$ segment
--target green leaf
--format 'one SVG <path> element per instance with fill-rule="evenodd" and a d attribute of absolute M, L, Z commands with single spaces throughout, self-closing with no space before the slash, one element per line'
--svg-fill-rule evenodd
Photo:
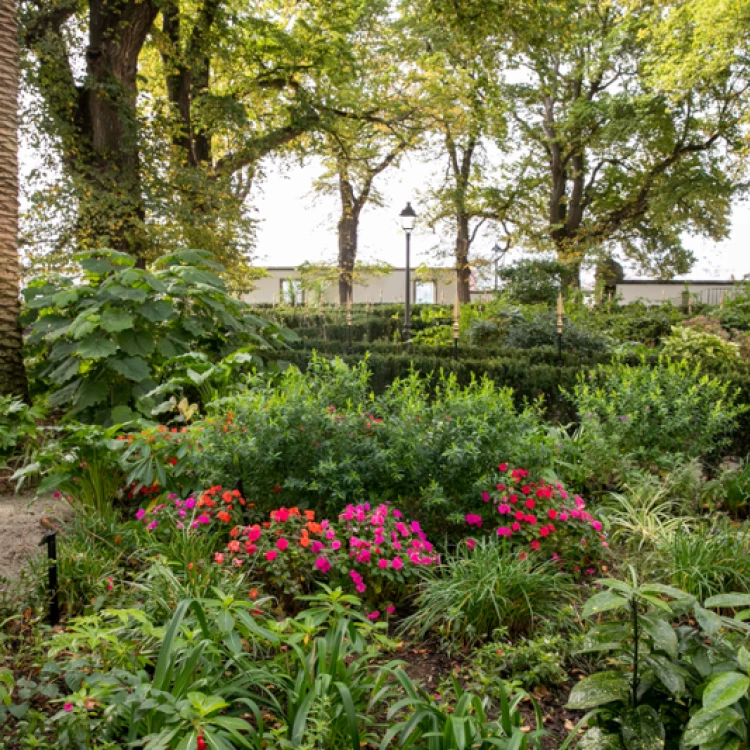
<path fill-rule="evenodd" d="M 708 608 L 731 608 L 750 607 L 750 595 L 738 593 L 721 594 L 711 597 L 705 601 L 704 605 Z"/>
<path fill-rule="evenodd" d="M 79 373 L 81 364 L 80 360 L 75 357 L 70 357 L 64 361 L 56 368 L 49 373 L 48 377 L 53 383 L 60 384 L 64 383 Z"/>
<path fill-rule="evenodd" d="M 607 734 L 600 727 L 595 727 L 590 729 L 585 733 L 576 746 L 577 750 L 621 750 L 622 746 L 620 740 L 620 736 L 616 734 Z"/>
<path fill-rule="evenodd" d="M 702 709 L 692 716 L 684 733 L 682 740 L 685 747 L 691 747 L 717 740 L 731 730 L 733 726 L 741 721 L 741 717 L 731 709 L 727 708 L 720 711 L 708 711 Z"/>
<path fill-rule="evenodd" d="M 659 654 L 653 654 L 645 658 L 644 662 L 651 667 L 658 678 L 667 689 L 671 693 L 676 696 L 685 692 L 685 678 L 679 666 L 673 663 L 666 657 Z"/>
<path fill-rule="evenodd" d="M 88 258 L 79 260 L 80 265 L 88 274 L 96 276 L 102 276 L 119 270 L 118 266 L 112 263 L 107 258 Z"/>
<path fill-rule="evenodd" d="M 623 743 L 628 750 L 661 750 L 665 744 L 665 729 L 654 708 L 647 705 L 642 705 L 633 711 L 628 711 L 623 714 L 621 721 Z"/>
<path fill-rule="evenodd" d="M 132 315 L 124 311 L 112 310 L 108 310 L 102 313 L 100 320 L 101 327 L 111 333 L 115 333 L 121 331 L 132 328 L 134 324 L 134 319 Z"/>
<path fill-rule="evenodd" d="M 95 360 L 109 357 L 117 351 L 117 345 L 103 333 L 99 332 L 89 336 L 81 341 L 77 347 L 76 352 L 81 358 L 89 360 Z"/>
<path fill-rule="evenodd" d="M 121 349 L 127 354 L 133 356 L 147 356 L 153 352 L 156 344 L 154 338 L 150 335 L 143 332 L 138 332 L 131 330 L 124 330 L 117 337 L 117 341 Z"/>
<path fill-rule="evenodd" d="M 150 376 L 150 371 L 147 362 L 143 359 L 139 357 L 127 357 L 113 360 L 108 363 L 110 368 L 127 378 L 135 382 L 139 382 L 146 379 Z"/>
<path fill-rule="evenodd" d="M 673 658 L 677 659 L 678 647 L 678 639 L 675 630 L 670 623 L 654 614 L 650 614 L 639 618 L 643 628 L 651 638 L 656 649 L 663 650 Z"/>
<path fill-rule="evenodd" d="M 714 635 L 722 628 L 723 624 L 721 617 L 715 613 L 705 609 L 696 603 L 694 609 L 694 614 L 697 621 L 703 631 L 708 635 Z"/>
<path fill-rule="evenodd" d="M 718 711 L 732 705 L 745 696 L 750 686 L 750 677 L 734 672 L 726 672 L 718 675 L 708 683 L 703 694 L 703 708 L 708 711 Z"/>
<path fill-rule="evenodd" d="M 157 300 L 146 303 L 139 308 L 139 313 L 148 320 L 153 323 L 160 323 L 169 319 L 173 312 L 173 308 L 171 304 L 163 300 Z"/>
<path fill-rule="evenodd" d="M 82 410 L 90 406 L 98 404 L 106 400 L 109 393 L 108 384 L 103 380 L 87 380 L 83 382 L 76 401 L 76 410 Z"/>
<path fill-rule="evenodd" d="M 110 414 L 110 421 L 114 424 L 124 424 L 138 419 L 140 415 L 133 411 L 127 406 L 122 405 L 113 408 Z"/>
<path fill-rule="evenodd" d="M 623 608 L 629 604 L 629 600 L 611 591 L 607 590 L 598 593 L 591 597 L 586 603 L 583 609 L 582 617 L 588 617 L 599 614 L 606 611 Z"/>
<path fill-rule="evenodd" d="M 624 675 L 618 672 L 600 672 L 585 678 L 576 684 L 572 689 L 566 708 L 584 710 L 616 701 L 624 701 L 628 700 L 630 688 L 629 682 Z"/>
<path fill-rule="evenodd" d="M 62 290 L 51 296 L 50 300 L 51 304 L 60 308 L 64 308 L 78 299 L 78 293 L 74 290 Z"/>
<path fill-rule="evenodd" d="M 737 659 L 740 667 L 747 672 L 750 672 L 750 652 L 743 646 L 741 646 L 737 654 Z"/>

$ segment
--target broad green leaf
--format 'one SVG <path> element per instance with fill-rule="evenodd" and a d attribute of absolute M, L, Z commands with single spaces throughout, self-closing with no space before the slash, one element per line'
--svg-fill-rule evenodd
<path fill-rule="evenodd" d="M 628 750 L 661 750 L 665 744 L 665 729 L 657 713 L 650 705 L 640 705 L 637 709 L 625 712 L 622 717 L 621 722 L 623 743 Z"/>
<path fill-rule="evenodd" d="M 119 267 L 106 258 L 89 258 L 79 260 L 81 267 L 89 274 L 97 276 L 102 276 L 117 271 Z"/>
<path fill-rule="evenodd" d="M 702 709 L 692 716 L 683 736 L 682 740 L 685 747 L 691 747 L 714 741 L 726 734 L 733 726 L 741 721 L 741 717 L 729 708 L 718 711 L 709 711 Z"/>
<path fill-rule="evenodd" d="M 110 414 L 110 421 L 114 424 L 124 424 L 138 419 L 140 415 L 133 411 L 129 407 L 122 405 L 113 408 Z"/>
<path fill-rule="evenodd" d="M 622 608 L 628 605 L 628 600 L 612 591 L 606 590 L 596 594 L 589 599 L 584 606 L 582 616 L 588 617 L 612 610 Z"/>
<path fill-rule="evenodd" d="M 127 354 L 133 356 L 148 356 L 155 348 L 155 340 L 153 336 L 144 332 L 136 332 L 132 330 L 124 330 L 118 334 L 117 341 L 123 351 Z"/>
<path fill-rule="evenodd" d="M 78 299 L 78 291 L 67 289 L 66 290 L 62 290 L 53 295 L 50 299 L 52 305 L 63 308 L 74 302 Z"/>
<path fill-rule="evenodd" d="M 108 364 L 110 368 L 136 383 L 144 380 L 150 376 L 149 367 L 145 360 L 139 357 L 127 357 L 112 360 Z"/>
<path fill-rule="evenodd" d="M 703 708 L 708 711 L 718 711 L 732 705 L 745 696 L 750 686 L 750 677 L 734 672 L 726 672 L 716 676 L 708 683 L 703 694 Z"/>
<path fill-rule="evenodd" d="M 678 639 L 675 630 L 670 623 L 654 614 L 650 614 L 640 618 L 640 622 L 643 628 L 651 638 L 656 649 L 663 650 L 673 658 L 677 658 L 678 646 Z"/>
<path fill-rule="evenodd" d="M 100 331 L 81 340 L 77 347 L 76 352 L 81 358 L 88 360 L 95 360 L 109 357 L 117 351 L 117 344 Z"/>
<path fill-rule="evenodd" d="M 132 315 L 124 311 L 112 310 L 108 310 L 102 313 L 100 320 L 101 327 L 111 333 L 115 333 L 121 331 L 132 328 L 134 324 L 134 319 Z"/>
<path fill-rule="evenodd" d="M 653 654 L 645 658 L 645 663 L 651 667 L 659 680 L 669 692 L 676 696 L 685 692 L 685 677 L 682 669 L 668 658 L 660 654 Z"/>
<path fill-rule="evenodd" d="M 750 652 L 743 646 L 741 646 L 737 654 L 738 663 L 741 668 L 747 672 L 750 672 Z"/>
<path fill-rule="evenodd" d="M 173 308 L 171 304 L 162 300 L 158 300 L 148 302 L 139 308 L 139 314 L 153 323 L 160 323 L 169 319 L 173 312 Z"/>
<path fill-rule="evenodd" d="M 109 393 L 108 384 L 103 380 L 88 380 L 83 382 L 76 401 L 76 410 L 81 410 L 100 403 L 106 399 Z"/>
<path fill-rule="evenodd" d="M 60 384 L 64 383 L 79 373 L 81 364 L 80 360 L 75 357 L 70 357 L 47 375 L 53 383 Z"/>
<path fill-rule="evenodd" d="M 738 593 L 721 594 L 711 597 L 705 601 L 704 605 L 708 608 L 731 608 L 750 607 L 750 595 Z"/>
<path fill-rule="evenodd" d="M 590 729 L 585 733 L 576 746 L 577 750 L 622 750 L 620 736 L 616 734 L 607 734 L 600 727 L 595 727 Z"/>
<path fill-rule="evenodd" d="M 595 707 L 615 701 L 625 701 L 629 698 L 630 685 L 625 676 L 618 672 L 600 672 L 585 678 L 576 684 L 571 691 L 567 705 L 567 708 L 583 710 Z"/>
<path fill-rule="evenodd" d="M 694 614 L 697 621 L 703 631 L 708 635 L 714 635 L 722 628 L 723 624 L 721 617 L 715 613 L 705 609 L 696 603 L 694 609 Z"/>

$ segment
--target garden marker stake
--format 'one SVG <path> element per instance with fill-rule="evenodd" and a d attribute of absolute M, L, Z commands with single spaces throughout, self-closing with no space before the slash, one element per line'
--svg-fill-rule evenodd
<path fill-rule="evenodd" d="M 39 546 L 47 544 L 48 568 L 48 584 L 49 606 L 49 621 L 52 626 L 58 625 L 60 620 L 59 603 L 58 576 L 56 541 L 56 531 L 49 531 L 44 536 L 41 541 Z"/>

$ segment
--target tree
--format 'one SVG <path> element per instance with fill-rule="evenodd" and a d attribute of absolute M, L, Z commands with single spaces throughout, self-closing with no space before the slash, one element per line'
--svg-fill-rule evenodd
<path fill-rule="evenodd" d="M 19 294 L 18 225 L 18 126 L 17 114 L 18 104 L 18 56 L 16 6 L 14 0 L 0 0 L 0 395 L 8 394 L 27 397 L 27 383 L 23 360 L 23 342 L 19 319 L 20 306 Z"/>
<path fill-rule="evenodd" d="M 555 250 L 559 260 L 572 266 L 574 280 L 585 257 L 621 253 L 647 271 L 664 276 L 688 270 L 692 257 L 681 241 L 685 233 L 702 234 L 718 240 L 726 235 L 732 195 L 741 187 L 741 178 L 735 167 L 747 97 L 747 82 L 736 68 L 710 81 L 692 82 L 670 96 L 655 85 L 648 63 L 659 53 L 649 36 L 670 3 L 655 7 L 649 2 L 626 7 L 597 0 L 528 0 L 513 5 L 506 14 L 495 14 L 495 5 L 477 0 L 460 5 L 434 0 L 454 25 L 474 44 L 505 44 L 495 66 L 506 67 L 504 98 L 512 103 L 510 139 L 518 151 L 505 165 L 505 177 L 497 194 L 505 204 L 510 185 L 516 193 L 512 216 L 518 236 L 531 248 Z"/>
<path fill-rule="evenodd" d="M 501 202 L 493 199 L 492 170 L 487 148 L 489 143 L 501 141 L 505 129 L 505 113 L 499 101 L 496 72 L 488 60 L 489 49 L 478 50 L 442 22 L 440 13 L 431 14 L 429 8 L 415 7 L 407 23 L 411 45 L 411 56 L 418 61 L 418 75 L 423 91 L 424 106 L 421 116 L 423 126 L 431 135 L 431 149 L 446 165 L 441 182 L 425 192 L 429 207 L 428 222 L 433 226 L 447 223 L 453 234 L 453 248 L 460 303 L 470 302 L 471 247 L 479 232 L 486 222 L 502 222 L 507 218 Z"/>
<path fill-rule="evenodd" d="M 50 209 L 41 219 L 48 226 L 66 225 L 58 234 L 57 248 L 64 262 L 72 243 L 79 249 L 104 244 L 137 256 L 141 263 L 168 247 L 203 246 L 223 260 L 229 263 L 249 254 L 252 231 L 245 202 L 262 158 L 279 149 L 289 147 L 297 137 L 342 115 L 337 93 L 355 72 L 351 60 L 350 29 L 357 23 L 361 3 L 348 1 L 289 4 L 280 0 L 257 6 L 231 0 L 42 0 L 24 0 L 22 36 L 26 53 L 26 80 L 31 93 L 33 126 L 48 138 L 63 170 L 63 187 L 34 196 Z M 78 56 L 85 58 L 85 74 L 75 73 Z"/>

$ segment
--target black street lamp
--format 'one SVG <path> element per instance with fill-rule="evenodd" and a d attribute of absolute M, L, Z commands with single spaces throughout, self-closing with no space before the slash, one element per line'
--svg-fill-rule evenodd
<path fill-rule="evenodd" d="M 405 348 L 409 349 L 411 341 L 410 333 L 411 323 L 410 316 L 411 312 L 410 307 L 411 286 L 410 277 L 410 243 L 411 233 L 414 227 L 416 219 L 416 214 L 409 201 L 400 214 L 401 224 L 406 236 L 406 276 L 405 299 L 405 315 L 403 333 L 403 339 Z"/>

